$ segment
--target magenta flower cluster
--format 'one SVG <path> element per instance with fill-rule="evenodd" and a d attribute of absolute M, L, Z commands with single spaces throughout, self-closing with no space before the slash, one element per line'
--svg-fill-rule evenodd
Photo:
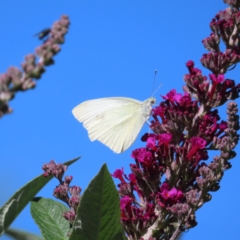
<path fill-rule="evenodd" d="M 73 178 L 72 176 L 66 176 L 63 181 L 62 179 L 64 174 L 67 170 L 67 166 L 62 164 L 56 164 L 54 160 L 51 160 L 48 164 L 44 164 L 42 168 L 44 171 L 43 177 L 53 176 L 59 180 L 59 185 L 54 189 L 53 196 L 60 200 L 64 202 L 69 206 L 70 210 L 66 212 L 63 213 L 63 217 L 71 224 L 73 223 L 76 217 L 76 212 L 81 198 L 80 194 L 82 189 L 80 187 L 76 186 L 70 186 L 70 184 Z"/>
<path fill-rule="evenodd" d="M 12 111 L 8 104 L 9 101 L 14 98 L 16 93 L 20 91 L 25 91 L 29 89 L 33 89 L 36 85 L 36 82 L 32 79 L 39 79 L 45 71 L 45 67 L 54 63 L 53 56 L 57 54 L 60 50 L 59 44 L 64 43 L 64 35 L 68 32 L 68 28 L 70 24 L 68 17 L 69 16 L 63 15 L 60 19 L 54 23 L 52 27 L 49 31 L 49 36 L 36 50 L 36 54 L 29 54 L 25 57 L 25 61 L 21 64 L 22 70 L 15 67 L 10 67 L 5 74 L 0 74 L 0 118 L 5 114 L 13 112 Z"/>
<path fill-rule="evenodd" d="M 134 150 L 131 156 L 136 162 L 130 165 L 131 172 L 128 176 L 122 169 L 118 169 L 111 175 L 119 180 L 118 189 L 120 197 L 121 217 L 121 222 L 127 235 L 128 239 L 176 239 L 180 233 L 197 225 L 196 212 L 203 204 L 211 200 L 210 192 L 219 190 L 224 171 L 228 170 L 231 166 L 230 160 L 236 156 L 234 149 L 238 142 L 239 118 L 237 104 L 233 100 L 239 97 L 240 84 L 236 85 L 234 80 L 225 78 L 226 71 L 233 65 L 240 61 L 240 31 L 239 27 L 240 14 L 239 9 L 240 1 L 224 1 L 232 4 L 230 8 L 217 14 L 210 25 L 212 31 L 211 36 L 203 40 L 204 47 L 211 52 L 204 54 L 201 60 L 202 64 L 212 72 L 208 77 L 203 75 L 200 69 L 194 67 L 194 61 L 188 61 L 186 65 L 189 73 L 183 77 L 186 84 L 183 88 L 184 94 L 178 93 L 174 89 L 164 96 L 162 102 L 152 110 L 151 132 L 141 137 L 145 147 Z M 222 120 L 216 108 L 227 103 L 227 119 Z M 226 47 L 225 52 L 221 52 L 219 46 L 221 38 Z M 216 155 L 213 159 L 209 159 L 209 151 L 216 151 Z M 234 3 L 238 4 L 237 8 L 233 7 Z"/>

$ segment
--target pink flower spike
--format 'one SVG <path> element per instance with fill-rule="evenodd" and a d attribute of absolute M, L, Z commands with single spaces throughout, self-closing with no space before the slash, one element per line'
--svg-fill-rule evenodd
<path fill-rule="evenodd" d="M 190 141 L 191 143 L 191 148 L 188 153 L 187 157 L 188 159 L 192 159 L 192 157 L 196 154 L 199 149 L 201 149 L 205 148 L 207 141 L 199 137 L 193 137 L 193 139 L 192 137 Z"/>
<path fill-rule="evenodd" d="M 156 149 L 156 138 L 154 137 L 150 137 L 147 139 L 147 143 L 146 147 L 154 150 Z"/>
<path fill-rule="evenodd" d="M 72 223 L 74 222 L 75 218 L 76 215 L 74 210 L 73 209 L 69 209 L 71 210 L 63 213 L 63 217 L 67 220 Z"/>
<path fill-rule="evenodd" d="M 165 190 L 161 193 L 160 192 L 161 197 L 165 200 L 169 199 L 169 191 Z"/>
<path fill-rule="evenodd" d="M 124 196 L 124 197 L 120 199 L 120 204 L 121 210 L 125 209 L 127 205 L 128 206 L 129 204 L 129 207 L 132 203 L 132 199 L 129 197 L 128 196 Z"/>
<path fill-rule="evenodd" d="M 130 175 L 129 173 L 129 178 L 131 183 L 135 184 L 136 182 L 136 175 L 132 173 Z"/>
<path fill-rule="evenodd" d="M 218 124 L 218 128 L 222 131 L 224 131 L 227 127 L 227 122 L 223 121 L 222 122 Z"/>
<path fill-rule="evenodd" d="M 194 68 L 194 62 L 191 60 L 190 60 L 186 63 L 186 67 L 188 68 L 190 74 L 192 75 L 196 75 L 197 73 L 201 73 L 201 70 L 200 70 L 196 68 Z"/>
<path fill-rule="evenodd" d="M 76 186 L 73 186 L 69 188 L 69 193 L 70 191 L 71 196 L 79 196 L 82 189 L 80 187 Z"/>
<path fill-rule="evenodd" d="M 174 203 L 175 201 L 175 203 L 179 201 L 183 196 L 183 195 L 182 191 L 175 189 L 177 188 L 171 188 L 173 189 L 169 190 L 166 188 L 165 187 L 161 193 L 160 192 L 161 197 L 165 200 L 170 200 L 170 202 Z M 161 189 L 162 191 L 162 188 Z"/>
<path fill-rule="evenodd" d="M 207 141 L 202 138 L 198 137 L 193 137 L 193 139 L 192 137 L 190 141 L 192 145 L 193 146 L 194 146 L 198 148 L 199 149 L 203 149 L 206 145 Z"/>
<path fill-rule="evenodd" d="M 169 190 L 169 186 L 168 183 L 164 182 L 161 187 L 160 190 L 161 191 L 165 190 Z"/>
<path fill-rule="evenodd" d="M 215 83 L 222 83 L 224 80 L 224 75 L 222 74 L 217 75 L 217 76 L 214 74 L 209 74 L 210 79 Z"/>
<path fill-rule="evenodd" d="M 145 148 L 141 148 L 134 150 L 132 153 L 131 157 L 132 157 L 138 161 L 139 162 L 146 163 L 144 164 L 149 164 L 149 163 L 151 164 L 153 160 L 153 156 L 152 153 Z"/>
<path fill-rule="evenodd" d="M 153 114 L 159 116 L 163 119 L 165 118 L 165 114 L 164 116 L 165 112 L 165 108 L 162 106 L 158 106 L 153 109 L 152 110 Z"/>
<path fill-rule="evenodd" d="M 167 145 L 166 146 L 171 142 L 172 138 L 172 134 L 168 133 L 163 133 L 165 134 L 159 134 L 158 137 L 158 144 L 159 146 L 163 145 Z"/>
<path fill-rule="evenodd" d="M 177 94 L 175 89 L 172 89 L 171 91 L 164 96 L 162 96 L 163 99 L 168 100 L 171 102 L 179 102 L 182 96 L 182 94 L 178 93 Z"/>
<path fill-rule="evenodd" d="M 194 66 L 194 62 L 191 60 L 189 60 L 186 64 L 187 67 L 189 68 L 193 68 Z"/>
<path fill-rule="evenodd" d="M 124 168 L 120 169 L 114 170 L 116 171 L 112 174 L 111 175 L 112 177 L 117 178 L 122 182 L 120 183 L 126 183 L 123 177 L 124 172 L 123 169 Z"/>

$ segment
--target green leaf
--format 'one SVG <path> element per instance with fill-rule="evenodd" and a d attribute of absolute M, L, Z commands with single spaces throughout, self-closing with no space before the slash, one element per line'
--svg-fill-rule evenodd
<path fill-rule="evenodd" d="M 68 235 L 70 229 L 69 222 L 64 218 L 62 214 L 67 211 L 69 211 L 69 208 L 63 204 L 54 200 L 50 199 L 40 198 L 35 198 L 31 203 L 31 213 L 36 223 L 39 227 L 45 240 L 63 240 L 67 239 L 67 233 Z"/>
<path fill-rule="evenodd" d="M 69 239 L 70 240 L 120 240 L 125 239 L 120 222 L 120 209 L 119 196 L 113 181 L 108 170 L 106 165 L 104 164 L 98 174 L 91 182 L 81 198 L 80 205 L 78 209 L 77 216 L 73 226 L 73 231 Z"/>
<path fill-rule="evenodd" d="M 33 198 L 53 177 L 44 177 L 41 173 L 41 175 L 31 181 L 24 186 L 15 193 L 3 206 L 0 210 L 0 236 L 2 235 L 19 214 Z M 70 165 L 79 159 L 80 158 L 76 158 L 74 159 L 64 163 L 64 165 Z"/>
<path fill-rule="evenodd" d="M 19 240 L 44 240 L 43 238 L 33 234 L 23 231 L 16 229 L 10 228 L 6 230 L 5 234 L 9 236 L 14 239 Z"/>

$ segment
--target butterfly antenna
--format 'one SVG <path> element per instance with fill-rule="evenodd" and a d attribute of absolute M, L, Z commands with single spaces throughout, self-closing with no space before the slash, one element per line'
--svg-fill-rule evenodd
<path fill-rule="evenodd" d="M 153 92 L 156 80 L 157 71 L 155 68 L 154 73 L 154 80 L 152 92 L 152 96 L 157 92 L 162 85 L 162 84 L 159 85 L 157 89 Z"/>
<path fill-rule="evenodd" d="M 157 70 L 155 68 L 154 73 L 154 78 L 152 90 L 152 96 L 153 96 L 155 92 L 153 93 L 156 80 Z"/>
<path fill-rule="evenodd" d="M 152 95 L 154 95 L 159 89 L 162 85 L 161 83 L 157 89 L 156 89 Z"/>

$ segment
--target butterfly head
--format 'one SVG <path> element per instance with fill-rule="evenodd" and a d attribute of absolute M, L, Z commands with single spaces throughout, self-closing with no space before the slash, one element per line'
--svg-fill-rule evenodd
<path fill-rule="evenodd" d="M 150 105 L 152 105 L 156 103 L 156 99 L 152 97 L 146 100 Z"/>

